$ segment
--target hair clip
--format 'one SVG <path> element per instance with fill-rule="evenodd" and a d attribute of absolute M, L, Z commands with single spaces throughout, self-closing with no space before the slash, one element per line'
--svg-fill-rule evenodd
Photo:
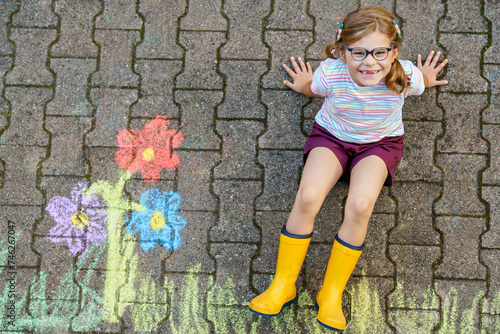
<path fill-rule="evenodd" d="M 342 22 L 340 25 L 340 29 L 338 30 L 337 41 L 340 40 L 343 27 L 344 27 L 344 25 Z"/>
<path fill-rule="evenodd" d="M 392 22 L 395 26 L 395 28 L 397 32 L 397 33 L 401 38 L 401 31 L 398 25 L 396 20 L 394 19 L 393 18 Z"/>

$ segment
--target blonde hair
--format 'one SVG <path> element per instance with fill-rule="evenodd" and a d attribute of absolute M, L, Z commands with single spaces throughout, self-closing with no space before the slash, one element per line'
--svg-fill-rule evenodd
<path fill-rule="evenodd" d="M 396 18 L 387 10 L 380 7 L 364 7 L 349 13 L 345 18 L 343 22 L 343 28 L 339 39 L 337 33 L 335 42 L 327 45 L 325 48 L 326 58 L 331 58 L 338 59 L 342 48 L 358 41 L 367 35 L 377 31 L 385 35 L 396 50 L 402 43 L 402 37 L 398 34 L 393 21 Z M 397 94 L 403 93 L 409 86 L 409 79 L 400 62 L 396 59 L 393 63 L 390 70 L 385 79 L 385 84 L 387 88 L 393 91 Z"/>

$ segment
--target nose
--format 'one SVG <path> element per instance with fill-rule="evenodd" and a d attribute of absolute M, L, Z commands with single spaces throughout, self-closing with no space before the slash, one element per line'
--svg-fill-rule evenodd
<path fill-rule="evenodd" d="M 363 60 L 366 65 L 373 65 L 377 62 L 373 56 L 372 54 L 368 54 L 366 58 Z"/>

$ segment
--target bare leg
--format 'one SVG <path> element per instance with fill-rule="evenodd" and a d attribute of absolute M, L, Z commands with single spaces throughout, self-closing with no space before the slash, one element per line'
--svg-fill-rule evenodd
<path fill-rule="evenodd" d="M 330 149 L 323 147 L 318 147 L 311 150 L 304 168 L 300 184 L 293 207 L 286 225 L 286 230 L 290 233 L 300 235 L 310 234 L 313 230 L 314 220 L 322 205 L 324 200 L 343 173 L 342 167 L 338 159 Z"/>
<path fill-rule="evenodd" d="M 382 159 L 377 156 L 368 156 L 362 160 L 355 166 L 351 172 L 349 191 L 345 209 L 345 214 L 343 223 L 338 233 L 339 238 L 344 241 L 353 246 L 361 246 L 366 238 L 368 223 L 374 206 L 386 179 L 388 171 L 386 165 Z"/>

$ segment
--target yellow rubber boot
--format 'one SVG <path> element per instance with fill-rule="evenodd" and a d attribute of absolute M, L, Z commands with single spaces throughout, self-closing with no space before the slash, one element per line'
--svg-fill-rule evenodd
<path fill-rule="evenodd" d="M 295 235 L 288 233 L 283 226 L 281 232 L 276 271 L 273 281 L 267 290 L 252 300 L 249 306 L 252 312 L 266 316 L 273 316 L 278 314 L 282 308 L 293 303 L 296 296 L 296 281 L 306 255 L 307 250 L 313 233 L 306 235 Z"/>
<path fill-rule="evenodd" d="M 344 242 L 336 236 L 333 246 L 325 276 L 323 286 L 316 298 L 316 307 L 318 311 L 317 319 L 319 323 L 325 327 L 335 331 L 342 332 L 346 326 L 346 321 L 342 309 L 341 301 L 343 292 L 347 282 L 365 246 L 358 247 L 352 246 Z"/>

